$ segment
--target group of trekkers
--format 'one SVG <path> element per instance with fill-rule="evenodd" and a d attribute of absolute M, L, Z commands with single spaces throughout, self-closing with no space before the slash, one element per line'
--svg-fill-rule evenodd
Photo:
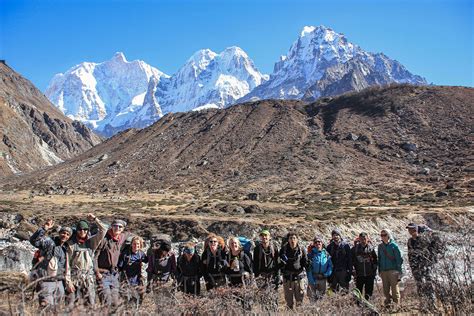
<path fill-rule="evenodd" d="M 225 242 L 223 238 L 211 233 L 205 240 L 202 255 L 198 254 L 196 243 L 188 242 L 181 248 L 179 256 L 173 251 L 170 239 L 155 239 L 145 254 L 143 238 L 125 232 L 126 222 L 119 219 L 114 220 L 109 227 L 92 214 L 87 214 L 87 220 L 80 220 L 74 228 L 60 227 L 58 236 L 51 238 L 47 233 L 55 224 L 50 219 L 31 236 L 30 241 L 38 249 L 33 260 L 34 265 L 32 271 L 36 280 L 40 307 L 56 306 L 65 303 L 72 307 L 76 304 L 96 305 L 96 292 L 102 304 L 115 308 L 125 301 L 142 302 L 145 293 L 167 289 L 172 293 L 175 288 L 189 295 L 200 295 L 203 276 L 207 292 L 220 287 L 245 288 L 252 285 L 278 293 L 279 288 L 282 284 L 286 306 L 291 309 L 302 303 L 306 291 L 311 302 L 315 302 L 327 293 L 327 283 L 333 292 L 337 291 L 348 292 L 350 280 L 354 277 L 356 287 L 361 294 L 360 301 L 369 302 L 373 293 L 375 279 L 378 271 L 382 281 L 386 305 L 400 303 L 399 284 L 402 272 L 402 254 L 389 228 L 381 230 L 380 235 L 382 242 L 377 246 L 372 243 L 367 233 L 361 232 L 353 242 L 345 241 L 338 229 L 333 229 L 330 241 L 326 245 L 322 237 L 316 236 L 309 247 L 303 247 L 297 232 L 289 232 L 279 247 L 268 230 L 262 230 L 252 249 L 248 248 L 248 240 L 232 236 Z M 407 227 L 411 236 L 408 242 L 409 263 L 420 294 L 434 305 L 434 296 L 430 268 L 433 264 L 433 249 L 430 239 L 424 237 L 428 231 L 426 227 L 410 223 Z M 89 229 L 96 226 L 96 233 L 92 236 Z M 142 273 L 146 266 L 146 282 Z"/>

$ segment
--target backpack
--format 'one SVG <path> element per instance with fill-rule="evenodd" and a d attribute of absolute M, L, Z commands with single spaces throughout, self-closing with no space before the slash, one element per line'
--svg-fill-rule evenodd
<path fill-rule="evenodd" d="M 248 255 L 251 260 L 253 256 L 253 254 L 252 253 L 255 246 L 254 242 L 251 240 L 245 237 L 241 236 L 242 237 L 237 237 L 243 248 L 244 252 Z"/>
<path fill-rule="evenodd" d="M 260 241 L 256 241 L 255 243 L 255 247 L 254 249 L 260 248 L 258 252 L 259 258 L 253 258 L 254 262 L 254 264 L 258 265 L 259 269 L 262 269 L 261 265 L 260 267 L 264 254 L 264 250 L 262 246 Z M 270 255 L 272 259 L 274 258 L 276 251 L 275 252 L 276 246 L 274 243 L 275 242 L 270 241 L 270 246 L 269 244 L 270 250 Z M 275 264 L 277 264 L 276 261 Z"/>
<path fill-rule="evenodd" d="M 53 277 L 57 275 L 58 266 L 57 264 L 57 260 L 54 256 L 54 246 L 52 249 L 44 250 L 37 249 L 33 256 L 32 263 L 32 267 L 30 271 L 28 277 L 30 283 L 42 277 L 49 276 Z"/>
<path fill-rule="evenodd" d="M 85 247 L 80 247 L 76 242 L 72 249 L 72 254 L 70 260 L 70 266 L 71 270 L 76 271 L 88 272 L 93 270 L 94 266 L 94 257 L 92 249 Z"/>

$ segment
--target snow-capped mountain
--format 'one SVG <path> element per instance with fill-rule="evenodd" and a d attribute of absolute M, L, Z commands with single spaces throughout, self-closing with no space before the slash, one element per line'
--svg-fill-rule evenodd
<path fill-rule="evenodd" d="M 123 53 L 117 52 L 112 59 L 102 63 L 96 63 L 84 62 L 72 68 L 65 73 L 61 73 L 54 76 L 49 85 L 45 94 L 59 109 L 69 117 L 87 124 L 100 133 L 109 136 L 118 131 L 131 127 L 144 127 L 147 123 L 139 121 L 141 116 L 151 124 L 162 115 L 159 107 L 152 96 L 145 97 L 151 88 L 153 94 L 160 79 L 169 77 L 157 69 L 139 60 L 128 62 Z"/>
<path fill-rule="evenodd" d="M 297 41 L 294 42 L 286 56 L 282 56 L 275 66 L 269 80 L 258 87 L 239 101 L 274 98 L 279 99 L 298 99 L 303 98 L 316 99 L 322 96 L 334 95 L 349 91 L 358 91 L 372 85 L 380 85 L 392 83 L 426 84 L 426 80 L 407 71 L 404 66 L 382 54 L 374 54 L 365 51 L 358 46 L 349 42 L 343 35 L 323 26 L 316 27 L 306 26 L 302 31 Z"/>
<path fill-rule="evenodd" d="M 230 47 L 218 54 L 208 49 L 198 50 L 174 75 L 169 76 L 141 61 L 127 62 L 123 53 L 116 53 L 111 60 L 101 63 L 82 63 L 64 73 L 54 76 L 46 92 L 46 96 L 69 117 L 83 122 L 102 134 L 108 136 L 130 127 L 142 128 L 152 124 L 166 113 L 215 108 L 223 108 L 239 102 L 261 99 L 295 99 L 314 100 L 323 96 L 331 96 L 350 91 L 358 91 L 373 85 L 382 85 L 394 83 L 426 84 L 426 80 L 419 76 L 411 74 L 404 66 L 381 53 L 370 53 L 351 43 L 343 35 L 323 26 L 306 26 L 291 47 L 287 55 L 282 57 L 275 65 L 271 76 L 263 75 L 244 51 L 238 47 Z"/>
<path fill-rule="evenodd" d="M 243 50 L 236 46 L 225 49 L 220 55 L 208 49 L 200 50 L 194 54 L 178 72 L 171 77 L 160 81 L 157 93 L 157 97 L 164 113 L 173 112 L 182 112 L 192 110 L 204 106 L 207 108 L 211 107 L 222 108 L 233 103 L 238 99 L 244 96 L 256 87 L 268 79 L 268 76 L 261 74 L 255 66 L 253 62 Z"/>

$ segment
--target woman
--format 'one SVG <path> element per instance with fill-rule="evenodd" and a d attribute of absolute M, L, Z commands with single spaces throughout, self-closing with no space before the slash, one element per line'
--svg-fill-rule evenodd
<path fill-rule="evenodd" d="M 225 267 L 227 266 L 225 245 L 222 238 L 214 234 L 210 234 L 206 239 L 203 253 L 201 257 L 201 271 L 204 277 L 206 284 L 206 288 L 208 291 L 216 287 L 222 286 L 226 285 L 225 272 Z"/>
<path fill-rule="evenodd" d="M 143 238 L 136 236 L 131 239 L 131 248 L 126 249 L 121 253 L 118 264 L 118 268 L 122 275 L 122 283 L 127 284 L 129 291 L 127 291 L 128 300 L 136 299 L 139 304 L 143 301 L 144 287 L 144 282 L 142 272 L 143 263 L 149 263 L 146 254 L 142 251 L 144 244 Z"/>
<path fill-rule="evenodd" d="M 245 279 L 249 279 L 253 272 L 252 269 L 252 262 L 250 258 L 243 250 L 243 248 L 238 238 L 234 237 L 228 238 L 228 245 L 229 251 L 227 256 L 227 260 L 228 264 L 226 268 L 226 275 L 228 276 L 230 285 L 235 286 L 244 285 Z"/>
<path fill-rule="evenodd" d="M 385 299 L 384 303 L 387 307 L 392 302 L 399 305 L 400 297 L 399 282 L 401 279 L 403 261 L 399 247 L 395 242 L 392 233 L 389 229 L 383 229 L 380 234 L 382 241 L 378 247 L 378 263 L 379 273 L 382 280 Z"/>
<path fill-rule="evenodd" d="M 326 288 L 327 278 L 331 275 L 333 266 L 330 256 L 324 248 L 323 241 L 321 237 L 317 237 L 313 240 L 313 244 L 311 248 L 308 252 L 308 258 L 309 264 L 307 276 L 308 278 L 308 295 L 311 301 L 315 301 L 322 297 L 326 293 Z"/>
<path fill-rule="evenodd" d="M 185 244 L 182 255 L 178 259 L 177 270 L 178 274 L 179 286 L 179 290 L 187 294 L 199 295 L 200 293 L 201 262 L 199 255 L 195 251 L 195 244 L 190 242 Z"/>

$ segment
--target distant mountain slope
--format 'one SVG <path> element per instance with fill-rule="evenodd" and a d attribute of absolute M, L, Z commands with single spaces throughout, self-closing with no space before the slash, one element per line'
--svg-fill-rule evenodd
<path fill-rule="evenodd" d="M 0 63 L 0 177 L 22 172 L 32 171 L 41 167 L 52 165 L 70 158 L 84 151 L 101 142 L 101 139 L 81 123 L 67 118 L 29 81 L 24 78 L 4 63 Z"/>
<path fill-rule="evenodd" d="M 142 130 L 129 130 L 119 134 L 68 162 L 42 172 L 10 182 L 8 187 L 32 187 L 67 186 L 88 192 L 112 191 L 119 192 L 165 189 L 169 188 L 189 192 L 228 194 L 232 196 L 255 191 L 271 196 L 291 189 L 303 193 L 314 189 L 320 192 L 329 190 L 362 188 L 366 190 L 397 194 L 414 190 L 430 191 L 442 188 L 451 182 L 461 187 L 466 187 L 473 146 L 470 135 L 474 121 L 474 89 L 458 87 L 435 87 L 402 85 L 382 88 L 372 88 L 334 98 L 322 98 L 317 103 L 307 104 L 300 101 L 269 100 L 233 106 L 223 110 L 211 110 L 167 115 L 153 125 Z"/>
<path fill-rule="evenodd" d="M 70 117 L 87 124 L 103 135 L 109 136 L 128 128 L 143 128 L 153 123 L 168 112 L 188 111 L 203 106 L 219 108 L 232 104 L 266 79 L 264 75 L 260 74 L 245 52 L 237 47 L 231 47 L 218 54 L 208 50 L 201 50 L 195 53 L 177 73 L 171 77 L 142 61 L 128 62 L 122 53 L 116 53 L 111 60 L 101 63 L 82 63 L 62 74 L 56 74 L 46 91 L 48 98 Z"/>
<path fill-rule="evenodd" d="M 167 76 L 157 69 L 139 60 L 128 62 L 122 52 L 117 52 L 112 59 L 102 63 L 96 63 L 84 62 L 70 69 L 66 72 L 55 75 L 51 81 L 45 93 L 50 100 L 69 117 L 80 121 L 90 126 L 100 133 L 109 136 L 118 131 L 131 127 L 130 121 L 137 121 L 140 128 L 140 120 L 136 115 L 144 112 L 147 116 L 143 119 L 156 121 L 162 115 L 160 107 L 156 104 L 144 103 L 148 89 L 155 89 L 150 84 L 150 79 L 156 86 L 161 78 Z M 149 111 L 143 110 L 145 106 Z"/>
<path fill-rule="evenodd" d="M 234 104 L 237 99 L 241 98 L 269 78 L 261 74 L 255 66 L 253 62 L 243 50 L 238 47 L 229 47 L 219 54 L 217 54 L 208 49 L 198 51 L 171 78 L 161 81 L 157 91 L 157 97 L 164 113 L 175 112 L 185 112 L 203 106 L 212 106 L 216 108 L 223 108 L 229 105 Z"/>
<path fill-rule="evenodd" d="M 173 75 L 169 76 L 141 61 L 127 62 L 123 53 L 118 53 L 110 60 L 99 64 L 91 63 L 83 63 L 53 78 L 46 92 L 49 99 L 70 117 L 84 122 L 103 135 L 109 136 L 128 128 L 143 128 L 158 120 L 164 114 L 172 112 L 182 112 L 205 108 L 222 108 L 238 103 L 266 99 L 302 99 L 306 101 L 314 101 L 320 97 L 337 95 L 350 91 L 359 91 L 370 86 L 395 83 L 426 84 L 426 79 L 409 72 L 404 66 L 381 53 L 370 53 L 351 43 L 343 35 L 323 26 L 315 27 L 307 25 L 290 48 L 288 54 L 275 64 L 273 72 L 270 77 L 261 73 L 246 53 L 239 47 L 230 47 L 218 54 L 208 49 L 199 50 Z"/>
<path fill-rule="evenodd" d="M 389 58 L 383 54 L 374 54 L 365 51 L 358 46 L 348 41 L 345 36 L 324 26 L 315 27 L 307 26 L 302 31 L 299 38 L 293 43 L 287 55 L 282 57 L 275 65 L 269 80 L 255 89 L 245 96 L 239 102 L 261 99 L 301 99 L 314 100 L 323 96 L 333 96 L 350 91 L 359 91 L 370 86 L 394 83 L 426 84 L 426 80 L 419 76 L 411 74 L 405 67 L 398 62 Z"/>

